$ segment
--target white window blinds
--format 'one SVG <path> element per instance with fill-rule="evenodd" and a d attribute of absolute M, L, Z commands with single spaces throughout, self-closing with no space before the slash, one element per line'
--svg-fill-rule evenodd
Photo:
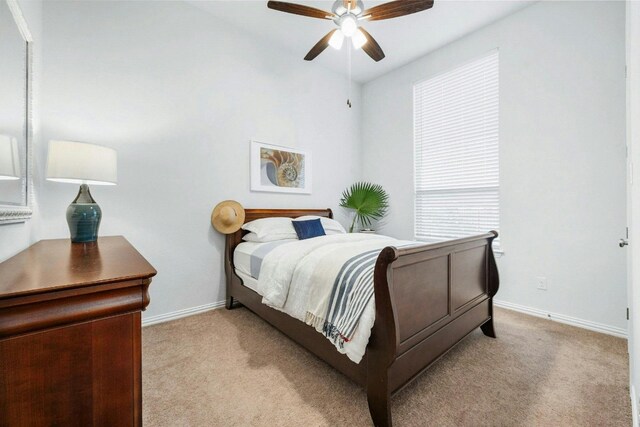
<path fill-rule="evenodd" d="M 499 229 L 499 56 L 497 50 L 489 55 L 414 85 L 415 213 L 415 235 L 418 240 L 435 241 L 463 237 Z M 496 238 L 495 247 L 500 248 Z"/>

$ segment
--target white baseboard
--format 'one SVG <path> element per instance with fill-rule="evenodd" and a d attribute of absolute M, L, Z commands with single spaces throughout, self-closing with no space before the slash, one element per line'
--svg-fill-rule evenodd
<path fill-rule="evenodd" d="M 143 318 L 142 323 L 143 327 L 170 321 L 189 316 L 198 314 L 223 307 L 225 305 L 225 301 L 222 301 L 189 308 L 172 312 L 154 316 Z"/>
<path fill-rule="evenodd" d="M 627 332 L 624 328 L 619 328 L 560 314 L 551 313 L 541 310 L 504 301 L 494 300 L 494 306 L 503 308 L 538 317 L 544 318 L 566 324 L 627 339 Z M 220 301 L 203 305 L 154 316 L 143 318 L 142 323 L 142 327 L 170 321 L 220 308 L 225 305 L 225 301 Z"/>
<path fill-rule="evenodd" d="M 635 388 L 633 385 L 630 385 L 630 396 L 631 400 L 632 418 L 632 425 L 633 427 L 637 427 L 639 426 L 638 421 L 638 411 L 636 395 Z"/>
<path fill-rule="evenodd" d="M 623 338 L 627 338 L 627 333 L 626 329 L 611 326 L 560 314 L 546 312 L 546 311 L 534 308 L 524 306 L 508 302 L 496 300 L 494 298 L 494 304 L 495 306 L 515 311 L 534 316 L 544 318 L 558 322 L 598 332 Z"/>

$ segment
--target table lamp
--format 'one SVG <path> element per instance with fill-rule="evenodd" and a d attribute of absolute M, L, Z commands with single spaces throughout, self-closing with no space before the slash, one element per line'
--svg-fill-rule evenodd
<path fill-rule="evenodd" d="M 69 226 L 71 241 L 75 243 L 96 242 L 102 213 L 100 208 L 91 195 L 88 185 L 117 185 L 117 152 L 109 148 L 88 143 L 53 140 L 49 142 L 46 179 L 51 181 L 80 184 L 79 193 L 67 209 L 66 217 Z"/>
<path fill-rule="evenodd" d="M 18 147 L 16 138 L 6 135 L 0 135 L 0 180 L 15 180 L 20 179 L 20 167 Z"/>

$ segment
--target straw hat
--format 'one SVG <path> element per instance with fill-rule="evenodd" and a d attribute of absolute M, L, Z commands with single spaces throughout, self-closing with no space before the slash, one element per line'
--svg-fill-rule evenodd
<path fill-rule="evenodd" d="M 241 204 L 232 200 L 225 200 L 227 201 L 220 202 L 213 210 L 211 217 L 211 222 L 214 228 L 221 233 L 226 234 L 231 234 L 239 230 L 244 223 L 245 217 L 245 211 Z"/>

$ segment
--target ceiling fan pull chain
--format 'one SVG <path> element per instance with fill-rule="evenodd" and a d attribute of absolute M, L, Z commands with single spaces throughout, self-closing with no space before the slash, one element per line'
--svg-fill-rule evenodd
<path fill-rule="evenodd" d="M 348 95 L 347 104 L 350 109 L 352 106 L 350 99 L 351 95 L 351 90 L 352 70 L 351 52 L 352 53 L 351 45 L 349 42 L 348 47 Z"/>

